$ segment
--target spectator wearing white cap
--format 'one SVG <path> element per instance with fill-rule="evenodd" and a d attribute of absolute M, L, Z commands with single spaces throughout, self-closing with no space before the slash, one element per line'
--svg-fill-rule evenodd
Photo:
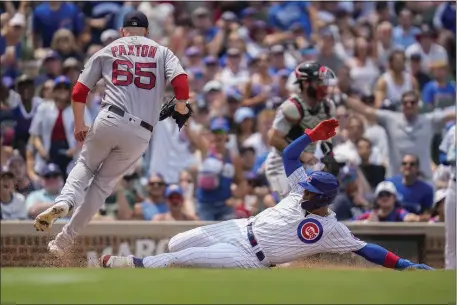
<path fill-rule="evenodd" d="M 120 38 L 120 36 L 119 32 L 113 29 L 108 29 L 103 32 L 102 33 L 100 38 L 103 45 L 103 46 L 107 46 L 108 45 L 115 40 L 119 38 Z"/>
<path fill-rule="evenodd" d="M 249 80 L 249 75 L 248 71 L 241 66 L 241 51 L 235 48 L 231 48 L 227 50 L 227 64 L 225 68 L 216 76 L 217 80 L 222 81 L 224 90 L 225 91 L 231 88 L 235 88 L 239 89 L 243 85 Z"/>
<path fill-rule="evenodd" d="M 66 59 L 63 63 L 62 68 L 63 66 L 63 74 L 69 78 L 72 84 L 76 84 L 76 82 L 81 72 L 81 66 L 79 62 L 76 58 L 71 57 Z"/>
<path fill-rule="evenodd" d="M 379 183 L 375 191 L 375 198 L 373 210 L 370 210 L 357 217 L 355 220 L 369 222 L 416 222 L 420 221 L 420 217 L 401 208 L 397 200 L 397 190 L 394 184 L 388 181 L 384 181 Z"/>
<path fill-rule="evenodd" d="M 0 58 L 2 66 L 2 75 L 9 75 L 15 77 L 16 71 L 15 72 L 17 62 L 19 59 L 23 45 L 21 41 L 25 32 L 26 23 L 25 16 L 21 13 L 16 13 L 9 21 L 7 26 L 3 27 L 0 37 Z"/>
<path fill-rule="evenodd" d="M 445 212 L 444 205 L 447 193 L 447 189 L 440 189 L 435 192 L 431 217 L 429 221 L 431 223 L 444 222 L 445 220 Z"/>
<path fill-rule="evenodd" d="M 235 112 L 234 116 L 235 130 L 238 147 L 242 146 L 243 142 L 253 134 L 255 130 L 255 116 L 254 112 L 251 108 L 245 107 L 241 107 Z"/>
<path fill-rule="evenodd" d="M 437 36 L 436 32 L 427 25 L 421 25 L 421 30 L 417 37 L 417 42 L 409 46 L 406 50 L 406 54 L 409 59 L 412 54 L 421 54 L 422 71 L 426 73 L 430 73 L 431 63 L 436 62 L 444 62 L 447 66 L 448 62 L 448 55 L 445 49 L 440 45 L 435 42 Z"/>

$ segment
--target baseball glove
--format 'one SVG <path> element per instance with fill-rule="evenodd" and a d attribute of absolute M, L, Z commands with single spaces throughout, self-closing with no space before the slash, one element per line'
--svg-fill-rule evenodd
<path fill-rule="evenodd" d="M 184 126 L 188 119 L 192 116 L 193 112 L 192 108 L 188 102 L 186 102 L 186 106 L 188 109 L 188 113 L 186 114 L 182 114 L 178 112 L 175 110 L 175 106 L 177 102 L 175 97 L 173 97 L 173 98 L 162 106 L 159 118 L 160 122 L 161 121 L 169 117 L 172 117 L 175 121 L 179 128 L 180 131 L 183 126 Z"/>

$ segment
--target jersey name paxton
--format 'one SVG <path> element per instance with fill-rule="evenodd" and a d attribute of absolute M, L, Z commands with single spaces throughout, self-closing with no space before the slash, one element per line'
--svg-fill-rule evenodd
<path fill-rule="evenodd" d="M 157 51 L 157 47 L 150 45 L 144 45 L 140 44 L 136 45 L 124 45 L 120 44 L 122 45 L 116 45 L 111 47 L 111 50 L 113 57 L 126 56 L 133 56 L 155 58 L 156 53 Z"/>

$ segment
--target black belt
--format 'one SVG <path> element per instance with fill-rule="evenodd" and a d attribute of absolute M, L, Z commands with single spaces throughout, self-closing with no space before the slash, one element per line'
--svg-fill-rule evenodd
<path fill-rule="evenodd" d="M 254 247 L 258 246 L 258 243 L 254 235 L 252 227 L 252 223 L 249 223 L 247 226 L 247 233 L 248 239 L 252 247 Z M 259 261 L 262 262 L 265 258 L 263 251 L 259 250 L 261 251 L 256 252 L 255 254 Z M 275 265 L 270 265 L 270 267 L 275 267 Z"/>
<path fill-rule="evenodd" d="M 108 111 L 112 112 L 122 117 L 124 117 L 125 113 L 123 110 L 115 106 L 111 105 L 108 107 Z M 140 124 L 140 126 L 150 131 L 151 133 L 153 130 L 153 126 L 146 122 L 145 121 L 141 121 Z"/>

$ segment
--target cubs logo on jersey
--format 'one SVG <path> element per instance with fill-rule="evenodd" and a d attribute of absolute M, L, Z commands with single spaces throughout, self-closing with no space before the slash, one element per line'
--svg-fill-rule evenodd
<path fill-rule="evenodd" d="M 298 238 L 303 242 L 307 244 L 310 244 L 315 243 L 320 240 L 323 234 L 323 229 L 322 225 L 318 220 L 311 218 L 303 220 L 298 226 L 297 231 Z"/>

